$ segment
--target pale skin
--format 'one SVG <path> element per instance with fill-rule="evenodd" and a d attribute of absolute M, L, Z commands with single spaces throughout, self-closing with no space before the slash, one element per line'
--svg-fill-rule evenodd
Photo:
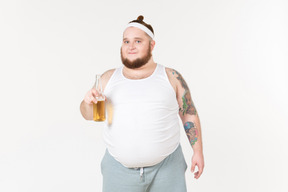
<path fill-rule="evenodd" d="M 202 143 L 202 139 L 200 122 L 198 114 L 191 98 L 190 92 L 188 87 L 185 81 L 181 75 L 176 71 L 174 69 L 166 68 L 166 71 L 171 84 L 175 90 L 178 103 L 179 107 L 179 115 L 182 121 L 183 125 L 186 130 L 185 131 L 188 139 L 194 151 L 193 155 L 192 160 L 191 172 L 194 172 L 194 176 L 197 180 L 201 175 L 204 168 L 204 161 Z M 195 172 L 195 169 L 196 165 L 199 171 Z"/>
<path fill-rule="evenodd" d="M 202 145 L 202 139 L 200 122 L 198 114 L 191 98 L 190 92 L 188 87 L 185 81 L 181 75 L 176 71 L 174 69 L 166 68 L 166 72 L 170 82 L 175 91 L 177 99 L 179 106 L 179 114 L 181 119 L 183 123 L 188 140 L 192 147 L 194 152 L 192 157 L 192 161 L 191 172 L 193 172 L 196 179 L 200 177 L 203 171 L 204 167 L 204 161 Z M 142 58 L 148 50 L 148 46 L 151 46 L 151 53 L 155 46 L 155 41 L 150 38 L 145 32 L 137 28 L 133 27 L 129 27 L 124 31 L 123 36 L 123 40 L 121 48 L 123 56 L 132 61 L 138 58 Z M 154 71 L 157 65 L 152 56 L 147 63 L 141 67 L 136 69 L 130 69 L 124 66 L 123 71 L 124 76 L 130 79 L 140 79 L 145 78 L 151 75 Z M 98 94 L 96 90 L 93 88 L 87 92 L 83 100 L 80 105 L 80 110 L 83 117 L 87 120 L 93 120 L 93 103 L 97 103 L 97 100 L 95 98 Z M 105 72 L 101 77 L 102 82 L 103 86 L 103 90 L 105 90 L 106 85 L 113 73 L 115 69 L 112 69 Z M 198 171 L 195 172 L 195 167 L 198 167 Z"/>

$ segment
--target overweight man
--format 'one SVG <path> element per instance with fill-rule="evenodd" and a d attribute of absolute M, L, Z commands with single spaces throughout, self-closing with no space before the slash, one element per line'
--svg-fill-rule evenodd
<path fill-rule="evenodd" d="M 121 49 L 121 58 L 123 65 L 118 68 L 109 70 L 102 74 L 101 79 L 106 100 L 107 114 L 108 115 L 103 133 L 103 138 L 107 148 L 101 163 L 101 170 L 103 177 L 103 192 L 186 192 L 185 172 L 187 167 L 182 151 L 180 143 L 180 129 L 184 128 L 185 132 L 193 150 L 192 163 L 191 171 L 194 172 L 194 176 L 197 180 L 201 175 L 204 167 L 204 160 L 202 146 L 202 140 L 200 123 L 198 114 L 192 100 L 188 86 L 180 73 L 175 70 L 154 62 L 152 54 L 155 44 L 153 27 L 143 21 L 144 17 L 140 16 L 135 20 L 129 22 L 123 33 L 123 39 Z M 100 94 L 93 88 L 86 93 L 79 109 L 86 120 L 93 120 L 93 103 L 97 103 L 96 97 Z M 178 115 L 180 116 L 183 126 L 180 126 Z"/>

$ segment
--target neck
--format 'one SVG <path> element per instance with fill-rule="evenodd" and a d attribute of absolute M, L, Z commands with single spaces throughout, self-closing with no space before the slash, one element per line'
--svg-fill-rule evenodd
<path fill-rule="evenodd" d="M 154 61 L 152 57 L 151 57 L 149 61 L 144 65 L 139 68 L 133 69 L 128 68 L 125 66 L 124 65 L 123 72 L 124 76 L 131 79 L 140 79 L 145 78 L 151 75 L 154 71 L 157 65 Z"/>

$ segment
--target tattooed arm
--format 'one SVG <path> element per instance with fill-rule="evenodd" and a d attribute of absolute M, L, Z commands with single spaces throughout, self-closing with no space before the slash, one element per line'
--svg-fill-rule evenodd
<path fill-rule="evenodd" d="M 172 69 L 166 68 L 166 71 L 171 84 L 174 89 L 176 93 L 177 100 L 179 105 L 179 115 L 183 123 L 184 128 L 188 139 L 193 149 L 194 153 L 192 159 L 192 164 L 191 171 L 194 172 L 196 165 L 198 168 L 198 172 L 194 173 L 196 180 L 201 176 L 204 166 L 204 162 L 202 144 L 201 129 L 199 117 L 196 109 L 191 97 L 190 91 L 184 79 L 181 74 L 176 71 Z"/>

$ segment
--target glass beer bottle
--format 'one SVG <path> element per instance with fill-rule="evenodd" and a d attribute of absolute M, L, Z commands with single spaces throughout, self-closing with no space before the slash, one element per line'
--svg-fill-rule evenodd
<path fill-rule="evenodd" d="M 96 96 L 97 104 L 93 103 L 93 120 L 96 121 L 105 121 L 106 117 L 105 104 L 105 96 L 103 94 L 101 78 L 101 75 L 96 75 L 95 88 L 97 90 L 98 94 L 98 96 Z"/>

